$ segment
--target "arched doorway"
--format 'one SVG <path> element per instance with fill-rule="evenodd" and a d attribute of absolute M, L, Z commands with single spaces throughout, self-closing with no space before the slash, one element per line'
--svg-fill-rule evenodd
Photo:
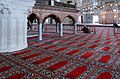
<path fill-rule="evenodd" d="M 59 17 L 53 14 L 46 16 L 43 21 L 43 32 L 46 33 L 59 33 L 59 26 L 61 22 L 60 21 Z"/>
<path fill-rule="evenodd" d="M 63 33 L 74 33 L 74 29 L 75 21 L 73 17 L 69 15 L 70 16 L 66 16 L 63 20 Z"/>
<path fill-rule="evenodd" d="M 28 37 L 34 36 L 38 36 L 38 28 L 39 24 L 40 20 L 39 22 L 39 17 L 34 13 L 30 14 L 27 18 L 27 33 Z"/>

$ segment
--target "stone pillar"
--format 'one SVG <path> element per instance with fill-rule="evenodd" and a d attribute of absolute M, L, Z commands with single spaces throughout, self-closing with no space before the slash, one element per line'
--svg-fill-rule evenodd
<path fill-rule="evenodd" d="M 59 30 L 60 36 L 63 36 L 63 23 L 60 23 L 60 30 L 59 28 L 60 32 Z"/>
<path fill-rule="evenodd" d="M 32 9 L 32 7 L 34 4 L 34 0 L 0 0 L 0 52 L 10 52 L 17 51 L 23 49 L 27 47 L 27 11 L 28 9 Z"/>
<path fill-rule="evenodd" d="M 59 33 L 59 23 L 56 23 L 56 33 Z"/>
<path fill-rule="evenodd" d="M 38 35 L 40 42 L 42 39 L 42 28 L 43 26 L 42 25 L 44 24 L 40 23 L 38 29 Z"/>
<path fill-rule="evenodd" d="M 40 23 L 42 27 L 42 32 L 45 32 L 45 24 L 41 23 Z"/>
<path fill-rule="evenodd" d="M 75 23 L 74 26 L 74 33 L 77 34 L 77 23 Z"/>
<path fill-rule="evenodd" d="M 54 0 L 51 0 L 51 6 L 54 6 Z"/>

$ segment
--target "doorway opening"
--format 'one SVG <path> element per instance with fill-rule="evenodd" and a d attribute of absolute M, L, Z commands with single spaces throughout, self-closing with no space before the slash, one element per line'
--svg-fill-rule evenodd
<path fill-rule="evenodd" d="M 98 15 L 93 15 L 93 23 L 99 23 L 99 19 Z"/>

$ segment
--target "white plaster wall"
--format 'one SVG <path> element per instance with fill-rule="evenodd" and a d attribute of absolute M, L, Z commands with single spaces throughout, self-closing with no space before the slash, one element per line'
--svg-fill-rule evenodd
<path fill-rule="evenodd" d="M 99 16 L 100 19 L 99 20 L 100 23 L 107 24 L 114 23 L 114 21 L 117 23 L 119 23 L 119 13 L 114 12 L 110 13 L 111 12 L 107 13 L 101 13 Z"/>

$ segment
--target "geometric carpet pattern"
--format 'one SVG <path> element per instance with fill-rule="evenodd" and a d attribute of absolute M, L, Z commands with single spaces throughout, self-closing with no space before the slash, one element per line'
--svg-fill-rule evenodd
<path fill-rule="evenodd" d="M 97 29 L 96 27 L 97 34 L 80 32 L 77 34 L 69 34 L 71 33 L 65 34 L 61 39 L 58 34 L 54 33 L 44 33 L 43 36 L 43 41 L 40 41 L 36 38 L 38 37 L 28 38 L 28 47 L 25 49 L 19 51 L 7 53 L 1 53 L 0 56 L 0 79 L 120 79 L 120 35 L 118 34 L 114 35 L 113 32 L 113 28 L 102 27 L 98 27 Z"/>

